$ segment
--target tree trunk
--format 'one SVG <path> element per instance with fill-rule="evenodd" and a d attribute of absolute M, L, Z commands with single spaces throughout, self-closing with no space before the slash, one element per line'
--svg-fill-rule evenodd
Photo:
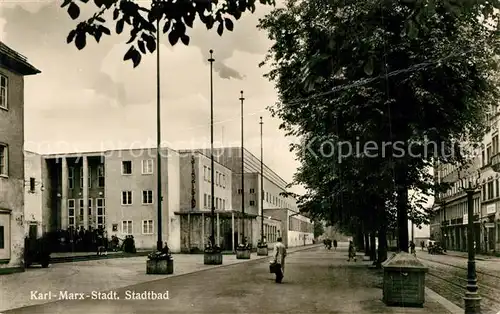
<path fill-rule="evenodd" d="M 397 200 L 397 210 L 398 232 L 398 247 L 399 251 L 409 252 L 409 246 L 408 223 L 408 213 L 407 209 L 408 201 L 408 190 L 404 184 L 398 191 Z"/>
<path fill-rule="evenodd" d="M 370 235 L 370 254 L 369 252 L 370 257 L 370 261 L 375 261 L 376 259 L 376 237 L 375 232 L 371 232 Z"/>
<path fill-rule="evenodd" d="M 377 262 L 376 264 L 377 268 L 381 268 L 381 264 L 387 259 L 387 229 L 384 223 L 380 227 L 378 234 L 379 247 L 378 250 L 378 257 L 376 261 Z"/>
<path fill-rule="evenodd" d="M 370 254 L 370 248 L 369 235 L 370 234 L 366 233 L 364 235 L 365 251 L 364 249 L 365 255 L 365 256 L 369 256 Z"/>
<path fill-rule="evenodd" d="M 363 234 L 361 230 L 358 230 L 354 238 L 354 242 L 356 246 L 358 251 L 363 251 L 364 249 L 364 243 Z"/>

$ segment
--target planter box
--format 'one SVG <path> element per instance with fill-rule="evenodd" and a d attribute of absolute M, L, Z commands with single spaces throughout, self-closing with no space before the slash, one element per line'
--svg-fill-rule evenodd
<path fill-rule="evenodd" d="M 205 252 L 204 255 L 204 264 L 207 265 L 222 265 L 223 261 L 223 257 L 222 252 L 216 253 L 209 253 Z"/>
<path fill-rule="evenodd" d="M 251 249 L 247 249 L 243 250 L 237 249 L 236 251 L 236 255 L 237 259 L 250 259 L 251 255 Z"/>
<path fill-rule="evenodd" d="M 266 246 L 264 247 L 257 247 L 257 255 L 260 256 L 268 256 L 268 247 Z"/>
<path fill-rule="evenodd" d="M 382 264 L 384 272 L 383 281 L 383 300 L 386 305 L 395 305 L 407 307 L 423 307 L 425 300 L 425 273 L 429 270 L 416 257 L 405 252 L 401 252 L 392 256 Z"/>
<path fill-rule="evenodd" d="M 173 274 L 173 268 L 174 264 L 173 259 L 169 260 L 148 260 L 147 262 L 147 266 L 146 273 L 149 274 Z"/>

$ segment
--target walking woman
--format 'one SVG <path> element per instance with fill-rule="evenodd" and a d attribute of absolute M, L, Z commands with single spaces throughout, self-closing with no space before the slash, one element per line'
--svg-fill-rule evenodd
<path fill-rule="evenodd" d="M 276 283 L 281 283 L 284 276 L 285 261 L 286 253 L 286 248 L 284 244 L 282 242 L 282 238 L 278 236 L 277 241 L 277 242 L 274 249 L 275 251 L 275 263 L 279 265 L 277 265 L 276 278 Z"/>

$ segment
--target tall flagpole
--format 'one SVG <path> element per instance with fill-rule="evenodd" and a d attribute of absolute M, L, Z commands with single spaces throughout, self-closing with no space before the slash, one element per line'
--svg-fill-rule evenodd
<path fill-rule="evenodd" d="M 162 192 L 161 188 L 162 186 L 161 181 L 161 151 L 160 153 L 161 145 L 161 135 L 160 100 L 160 43 L 159 18 L 157 21 L 157 87 L 157 221 L 157 231 L 158 235 L 157 240 L 157 250 L 161 251 L 163 246 L 162 243 Z"/>

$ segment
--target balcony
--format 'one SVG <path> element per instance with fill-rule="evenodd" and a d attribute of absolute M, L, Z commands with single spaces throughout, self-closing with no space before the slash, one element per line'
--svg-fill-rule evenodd
<path fill-rule="evenodd" d="M 490 160 L 490 164 L 492 169 L 496 172 L 500 172 L 500 153 L 497 153 L 491 157 Z"/>

